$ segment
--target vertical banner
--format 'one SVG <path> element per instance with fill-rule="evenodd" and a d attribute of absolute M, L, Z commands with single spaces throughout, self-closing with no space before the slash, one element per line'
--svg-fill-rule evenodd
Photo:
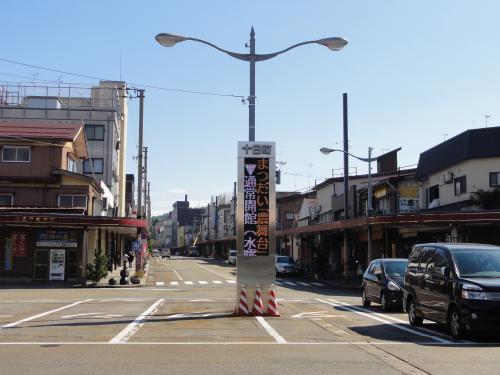
<path fill-rule="evenodd" d="M 64 280 L 65 276 L 65 249 L 50 249 L 50 265 L 49 280 Z"/>
<path fill-rule="evenodd" d="M 276 241 L 275 237 L 276 223 L 275 158 L 275 142 L 238 142 L 238 171 L 237 220 L 237 247 L 238 251 L 237 274 L 237 281 L 239 286 L 243 285 L 247 288 L 260 287 L 273 284 L 275 280 L 275 253 Z"/>
<path fill-rule="evenodd" d="M 4 266 L 4 270 L 7 271 L 11 271 L 13 267 L 12 264 L 12 240 L 10 237 L 6 237 L 8 238 L 5 238 L 5 251 Z"/>

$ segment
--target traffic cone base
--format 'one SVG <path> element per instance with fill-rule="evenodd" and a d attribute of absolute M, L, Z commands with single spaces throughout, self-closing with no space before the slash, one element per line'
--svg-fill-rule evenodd
<path fill-rule="evenodd" d="M 253 315 L 258 316 L 264 315 L 263 314 L 263 309 L 264 311 L 261 295 L 260 288 L 257 288 L 256 291 L 255 299 L 254 300 Z"/>
<path fill-rule="evenodd" d="M 235 315 L 249 315 L 249 311 L 248 306 L 246 292 L 245 288 L 241 288 L 239 303 L 238 305 L 235 309 Z"/>
<path fill-rule="evenodd" d="M 280 315 L 277 308 L 276 294 L 275 289 L 273 284 L 270 289 L 269 299 L 268 303 L 267 314 L 265 315 L 274 316 L 280 316 Z"/>

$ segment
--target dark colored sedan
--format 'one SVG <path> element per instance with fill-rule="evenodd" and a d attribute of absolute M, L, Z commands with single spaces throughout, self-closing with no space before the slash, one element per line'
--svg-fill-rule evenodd
<path fill-rule="evenodd" d="M 363 275 L 362 290 L 362 302 L 365 307 L 370 306 L 372 302 L 379 303 L 384 311 L 388 310 L 391 307 L 396 307 L 402 309 L 404 281 L 404 277 L 408 261 L 407 259 L 391 258 L 376 259 L 371 262 Z"/>

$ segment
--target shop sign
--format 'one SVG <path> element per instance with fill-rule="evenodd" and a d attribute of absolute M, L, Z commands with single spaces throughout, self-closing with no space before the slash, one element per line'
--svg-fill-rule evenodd
<path fill-rule="evenodd" d="M 37 236 L 36 247 L 51 247 L 72 248 L 76 248 L 78 244 L 77 239 L 77 233 L 74 231 L 51 230 L 47 230 L 43 231 L 38 231 Z"/>
<path fill-rule="evenodd" d="M 50 249 L 50 265 L 49 280 L 64 280 L 65 272 L 65 249 Z"/>

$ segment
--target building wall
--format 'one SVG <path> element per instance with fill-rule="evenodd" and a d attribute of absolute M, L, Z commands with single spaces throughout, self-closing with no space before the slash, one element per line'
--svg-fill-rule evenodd
<path fill-rule="evenodd" d="M 469 199 L 471 193 L 480 189 L 489 190 L 489 172 L 500 172 L 500 157 L 495 158 L 489 158 L 469 160 L 433 174 L 427 180 L 423 182 L 422 188 L 421 207 L 427 207 L 430 202 L 427 202 L 428 198 L 428 194 L 427 189 L 432 186 L 439 185 L 439 205 L 441 206 L 460 202 Z M 454 180 L 462 176 L 466 176 L 466 192 L 459 195 L 455 195 Z M 453 181 L 449 183 L 445 183 L 443 176 L 447 172 L 453 172 Z"/>
<path fill-rule="evenodd" d="M 53 170 L 62 168 L 62 164 L 63 164 L 61 151 L 62 147 L 54 146 L 35 146 L 26 143 L 18 142 L 14 143 L 6 142 L 2 142 L 2 146 L 6 145 L 11 146 L 29 146 L 31 149 L 31 162 L 3 162 L 0 154 L 0 176 L 19 177 L 50 177 Z"/>

